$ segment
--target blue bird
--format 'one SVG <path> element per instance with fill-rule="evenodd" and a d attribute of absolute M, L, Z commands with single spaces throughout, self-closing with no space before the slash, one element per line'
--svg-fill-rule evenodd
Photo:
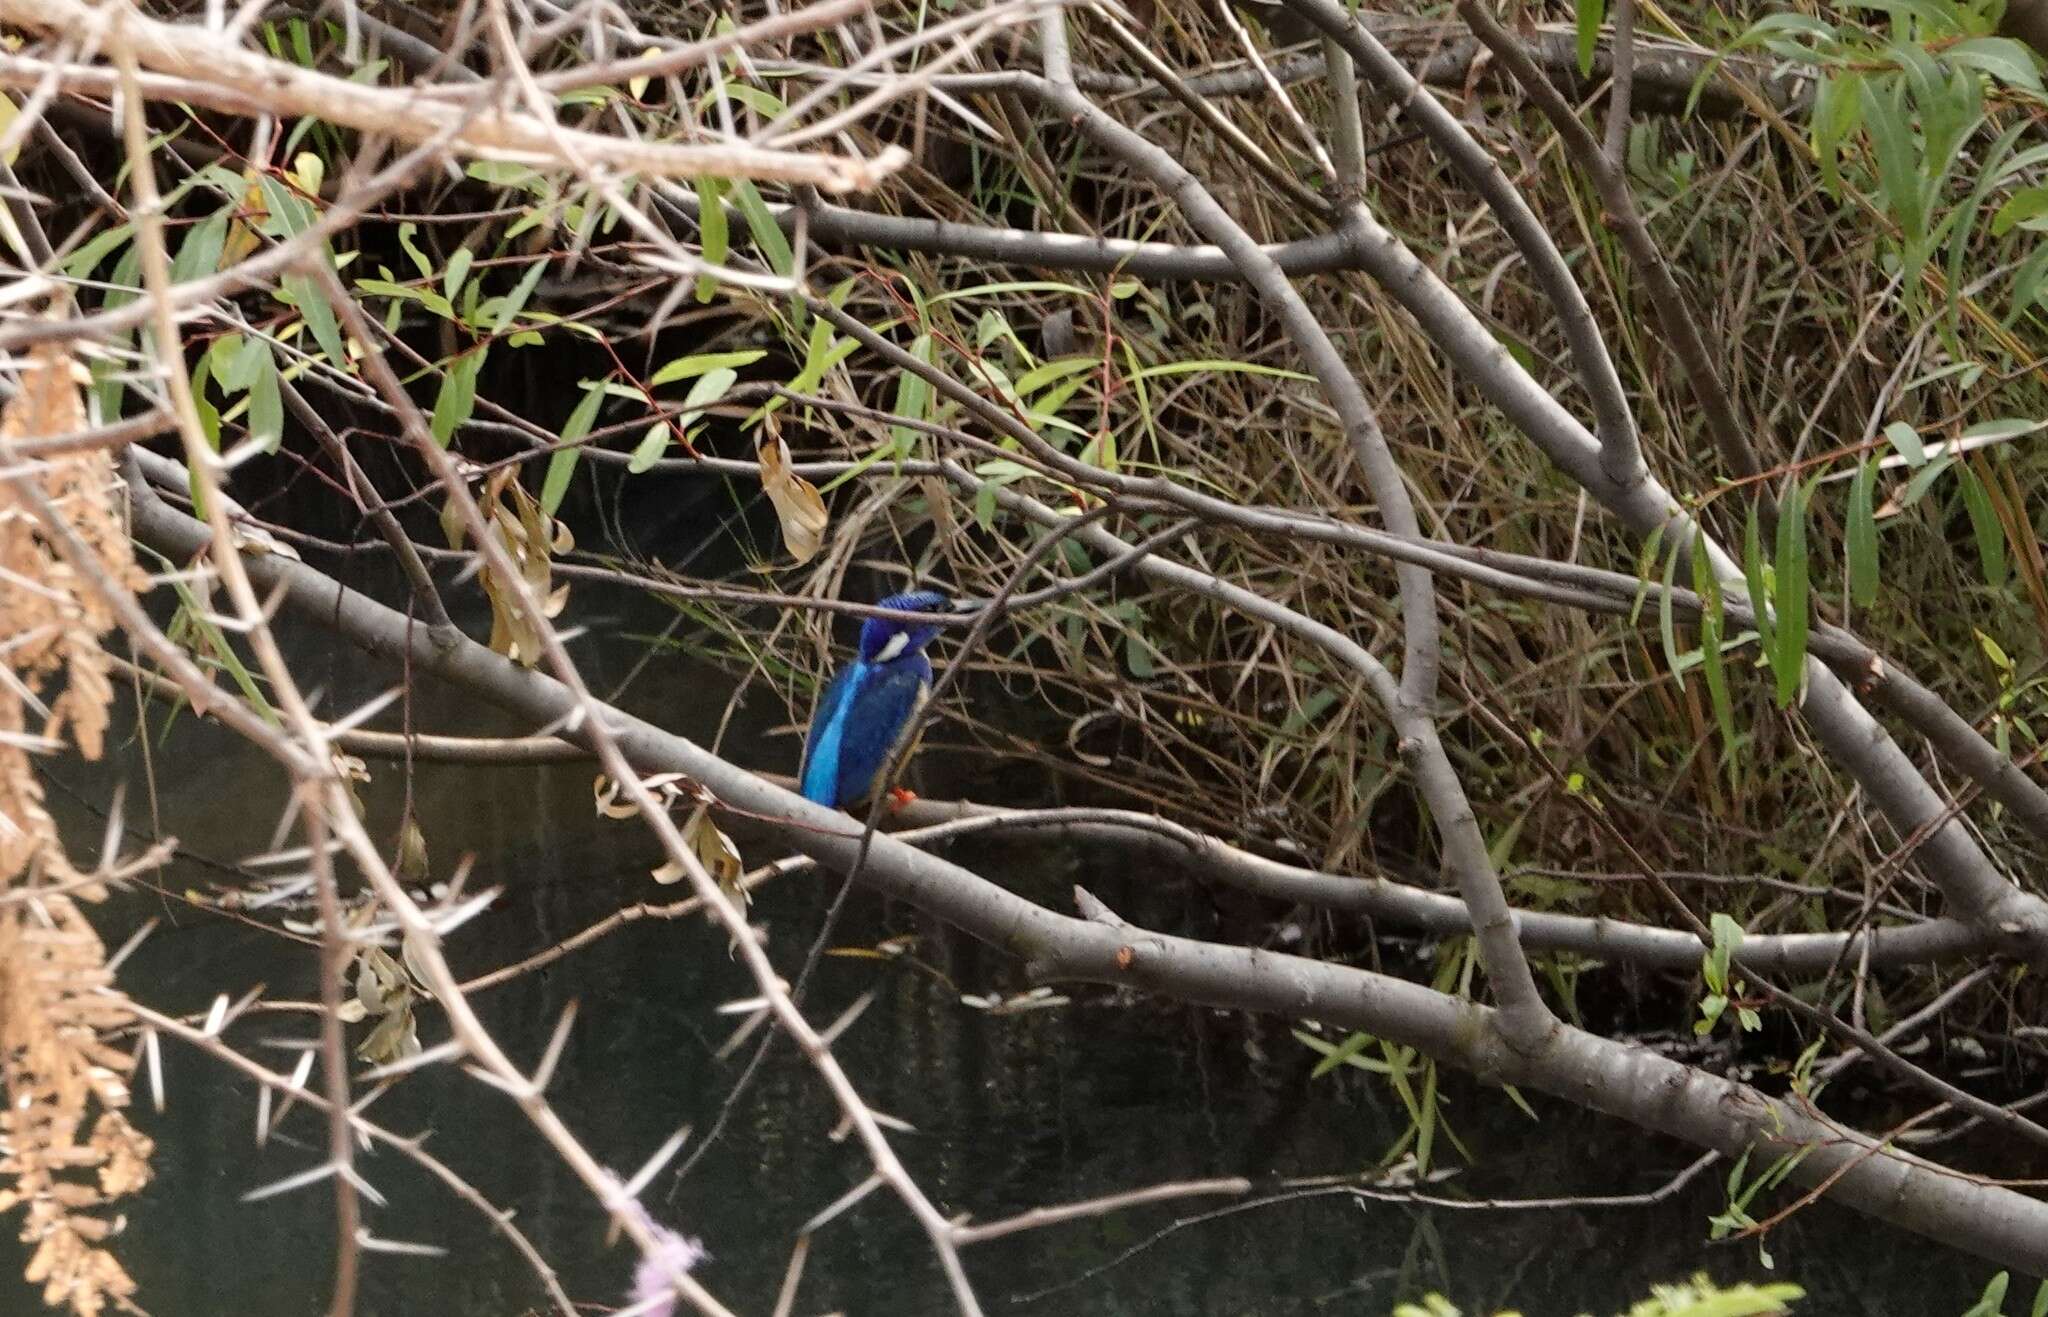
<path fill-rule="evenodd" d="M 808 800 L 831 807 L 845 807 L 868 796 L 876 776 L 900 742 L 931 683 L 934 672 L 923 650 L 941 628 L 869 617 L 862 625 L 858 658 L 836 675 L 817 704 L 808 733 L 800 776 L 800 793 Z M 880 609 L 929 613 L 950 611 L 953 605 L 947 596 L 931 590 L 895 594 L 878 601 Z"/>

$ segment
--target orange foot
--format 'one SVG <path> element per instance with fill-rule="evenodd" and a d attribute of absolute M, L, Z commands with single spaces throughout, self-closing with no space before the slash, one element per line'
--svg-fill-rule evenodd
<path fill-rule="evenodd" d="M 906 809 L 918 799 L 914 792 L 902 787 L 890 788 L 887 794 L 891 813 L 899 813 Z"/>

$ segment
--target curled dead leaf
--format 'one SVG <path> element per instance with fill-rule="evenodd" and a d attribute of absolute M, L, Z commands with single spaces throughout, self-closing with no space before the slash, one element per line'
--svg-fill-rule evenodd
<path fill-rule="evenodd" d="M 762 487 L 776 509 L 786 546 L 798 564 L 807 562 L 819 552 L 829 517 L 824 501 L 817 489 L 791 469 L 790 455 L 786 444 L 779 436 L 769 435 L 756 448 Z"/>
<path fill-rule="evenodd" d="M 742 859 L 734 843 L 709 817 L 708 806 L 699 805 L 685 824 L 683 831 L 684 839 L 698 859 L 723 890 L 744 908 L 747 903 L 747 894 L 739 884 L 744 871 Z"/>

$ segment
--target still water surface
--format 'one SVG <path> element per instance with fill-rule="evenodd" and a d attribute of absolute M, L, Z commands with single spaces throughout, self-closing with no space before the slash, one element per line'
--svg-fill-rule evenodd
<path fill-rule="evenodd" d="M 1308 1075 L 1312 1059 L 1279 1024 L 1083 989 L 1065 1009 L 992 1017 L 958 998 L 1020 987 L 1014 964 L 908 910 L 856 893 L 835 944 L 855 947 L 914 932 L 923 966 L 838 957 L 823 963 L 808 1010 L 822 1021 L 871 988 L 880 996 L 836 1050 L 870 1104 L 916 1126 L 895 1145 L 940 1209 L 988 1218 L 1164 1180 L 1242 1174 L 1262 1183 L 1369 1167 L 1405 1128 L 1385 1090 Z M 1767 1279 L 1753 1247 L 1706 1245 L 1706 1220 L 1725 1201 L 1715 1170 L 1664 1203 L 1621 1211 L 1466 1212 L 1304 1196 L 1168 1228 L 1226 1205 L 1222 1199 L 1148 1207 L 979 1245 L 966 1260 L 989 1312 L 1031 1314 L 1386 1313 L 1396 1299 L 1439 1288 L 1473 1311 L 1513 1301 L 1530 1315 L 1622 1310 L 1652 1283 L 1705 1268 L 1723 1279 Z M 597 1157 L 627 1174 L 684 1123 L 708 1130 L 745 1054 L 715 1059 L 730 1022 L 710 1008 L 752 991 L 715 928 L 650 920 L 477 999 L 487 1024 L 529 1065 L 568 1002 L 581 1010 L 550 1097 Z M 166 1042 L 167 1110 L 138 1115 L 158 1143 L 156 1181 L 133 1208 L 118 1247 L 154 1315 L 322 1312 L 329 1281 L 331 1197 L 324 1187 L 248 1204 L 247 1191 L 317 1163 L 326 1126 L 300 1112 L 261 1150 L 254 1145 L 255 1087 L 213 1061 Z M 463 769 L 421 764 L 413 790 L 438 876 L 472 853 L 471 887 L 502 887 L 501 899 L 449 947 L 465 978 L 534 953 L 624 905 L 678 896 L 647 879 L 655 857 L 640 825 L 596 818 L 587 767 Z M 712 1255 L 699 1274 L 738 1313 L 771 1310 L 797 1226 L 868 1174 L 859 1148 L 825 1138 L 838 1115 L 809 1071 L 782 1049 L 757 1078 L 718 1140 L 684 1181 L 667 1174 L 645 1195 L 661 1219 L 701 1239 Z M 443 1067 L 411 1077 L 371 1110 L 390 1129 L 433 1132 L 429 1146 L 496 1202 L 510 1207 L 577 1301 L 598 1312 L 621 1301 L 633 1260 L 607 1243 L 601 1213 L 503 1095 Z M 360 1163 L 389 1206 L 365 1209 L 377 1236 L 445 1247 L 445 1258 L 366 1257 L 363 1314 L 514 1314 L 546 1310 L 528 1267 L 471 1209 L 402 1158 L 382 1149 Z M 1539 1099 L 1535 1124 L 1497 1092 L 1456 1086 L 1449 1115 L 1478 1164 L 1437 1191 L 1475 1197 L 1632 1193 L 1656 1187 L 1693 1157 L 1688 1149 Z M 1780 1277 L 1806 1285 L 1813 1314 L 1957 1314 L 1990 1272 L 1972 1259 L 1820 1205 L 1772 1236 Z M 266 846 L 283 794 L 272 767 L 218 731 L 182 717 L 155 745 L 157 818 L 187 851 L 164 878 L 172 890 L 243 882 L 219 867 Z M 152 893 L 121 895 L 96 915 L 110 946 L 150 915 L 165 924 L 122 971 L 122 985 L 159 1008 L 188 1012 L 262 982 L 274 998 L 315 995 L 306 949 Z M 909 1315 L 951 1311 L 922 1234 L 896 1200 L 879 1191 L 816 1238 L 795 1312 Z M 1079 881 L 1142 924 L 1200 932 L 1216 918 L 1206 896 L 1127 865 L 1010 843 L 956 847 L 957 859 L 1052 904 Z M 638 675 L 622 703 L 691 737 L 711 736 L 731 680 L 709 665 L 671 656 Z M 578 652 L 595 689 L 622 679 L 663 619 L 622 600 L 604 617 L 586 591 Z M 754 906 L 779 968 L 795 973 L 834 886 L 813 875 L 764 889 Z M 132 736 L 104 772 L 63 764 L 53 804 L 84 852 L 100 828 L 87 807 L 117 774 L 143 799 L 141 758 Z M 723 745 L 740 762 L 788 772 L 797 754 L 779 700 L 763 692 L 727 726 Z M 343 705 L 389 677 L 316 634 L 298 633 L 298 653 Z M 279 1045 L 314 1032 L 308 1016 L 254 1014 L 230 1030 L 231 1042 L 282 1071 L 295 1059 Z M 422 730 L 515 733 L 446 693 L 422 690 L 416 719 Z M 0 1315 L 36 1312 L 10 1232 L 0 1241 Z M 401 805 L 399 772 L 386 763 L 364 797 L 387 835 Z M 421 1032 L 429 1046 L 445 1032 L 428 1006 Z"/>

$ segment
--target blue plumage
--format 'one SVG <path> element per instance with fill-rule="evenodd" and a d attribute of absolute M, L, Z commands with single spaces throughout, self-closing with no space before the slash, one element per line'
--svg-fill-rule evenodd
<path fill-rule="evenodd" d="M 863 623 L 858 657 L 836 675 L 817 704 L 808 734 L 800 777 L 800 791 L 809 801 L 841 808 L 867 797 L 876 776 L 902 737 L 933 677 L 930 662 L 922 651 L 940 629 L 871 617 Z M 910 612 L 944 612 L 952 606 L 946 596 L 929 590 L 892 595 L 878 602 L 880 608 Z"/>

